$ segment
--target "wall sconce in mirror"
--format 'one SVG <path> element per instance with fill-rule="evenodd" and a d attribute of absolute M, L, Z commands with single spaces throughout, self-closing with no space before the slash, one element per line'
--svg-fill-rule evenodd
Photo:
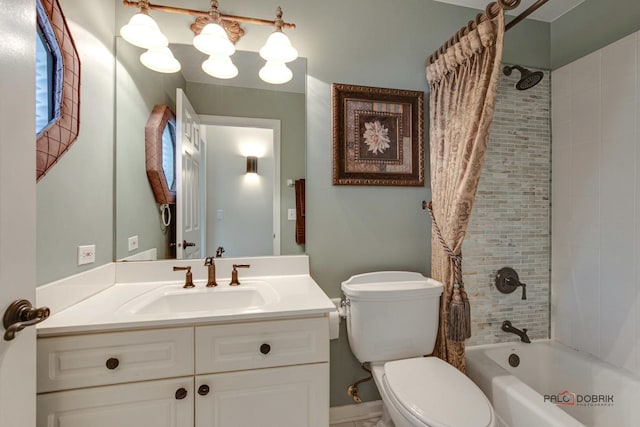
<path fill-rule="evenodd" d="M 37 0 L 36 5 L 37 14 L 36 55 L 36 74 L 35 78 L 36 94 L 36 180 L 39 181 L 76 140 L 79 132 L 80 76 L 80 60 L 72 37 L 58 0 Z"/>
<path fill-rule="evenodd" d="M 229 79 L 238 76 L 238 70 L 231 60 L 231 56 L 235 53 L 235 44 L 244 34 L 244 30 L 240 27 L 240 23 L 274 26 L 275 30 L 268 38 L 265 44 L 260 50 L 260 55 L 266 62 L 259 72 L 260 79 L 271 84 L 284 84 L 292 79 L 292 72 L 285 64 L 298 58 L 298 52 L 292 45 L 287 35 L 283 32 L 283 28 L 296 28 L 295 24 L 285 22 L 282 18 L 283 12 L 279 6 L 276 11 L 276 18 L 272 21 L 249 17 L 225 15 L 218 10 L 218 0 L 211 0 L 209 11 L 203 11 L 153 4 L 147 0 L 133 1 L 124 0 L 123 5 L 139 8 L 139 12 L 133 16 L 129 22 L 121 28 L 120 33 L 125 40 L 134 45 L 149 50 L 141 55 L 140 59 L 143 64 L 154 71 L 172 73 L 180 70 L 180 65 L 168 47 L 169 42 L 149 13 L 152 10 L 197 17 L 191 27 L 194 34 L 193 45 L 198 50 L 209 56 L 202 64 L 203 71 L 210 76 L 221 79 Z"/>
<path fill-rule="evenodd" d="M 175 115 L 167 105 L 155 105 L 145 127 L 145 159 L 147 176 L 157 203 L 163 205 L 176 203 L 176 197 L 175 157 L 176 135 Z"/>
<path fill-rule="evenodd" d="M 246 173 L 248 174 L 252 173 L 253 174 L 257 174 L 258 172 L 258 158 L 255 156 L 249 156 L 247 157 L 246 168 Z"/>

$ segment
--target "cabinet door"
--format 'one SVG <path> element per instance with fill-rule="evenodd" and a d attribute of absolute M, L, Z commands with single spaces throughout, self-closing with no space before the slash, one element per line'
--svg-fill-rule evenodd
<path fill-rule="evenodd" d="M 160 380 L 113 386 L 98 387 L 38 395 L 37 400 L 37 427 L 139 427 L 143 426 L 164 427 L 192 427 L 194 395 L 193 390 L 193 376 L 168 380 Z"/>
<path fill-rule="evenodd" d="M 234 372 L 196 376 L 196 389 L 199 395 L 196 396 L 196 427 L 329 427 L 329 363 L 314 364 Z M 208 393 L 205 394 L 202 386 L 208 386 Z"/>

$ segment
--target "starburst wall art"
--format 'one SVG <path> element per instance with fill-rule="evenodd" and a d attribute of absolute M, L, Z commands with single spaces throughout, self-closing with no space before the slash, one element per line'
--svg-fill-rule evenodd
<path fill-rule="evenodd" d="M 408 186 L 424 186 L 424 141 L 423 129 L 424 125 L 423 110 L 424 92 L 349 85 L 333 83 L 332 88 L 333 164 L 333 185 Z"/>

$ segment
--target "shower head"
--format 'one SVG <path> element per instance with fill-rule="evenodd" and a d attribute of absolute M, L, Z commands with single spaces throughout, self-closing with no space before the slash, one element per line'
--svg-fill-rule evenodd
<path fill-rule="evenodd" d="M 523 67 L 516 65 L 512 66 L 505 66 L 503 70 L 504 74 L 508 76 L 512 73 L 513 69 L 519 70 L 521 74 L 521 78 L 516 84 L 516 88 L 519 90 L 526 90 L 531 88 L 538 84 L 544 77 L 544 73 L 541 71 L 537 71 L 533 72 Z"/>

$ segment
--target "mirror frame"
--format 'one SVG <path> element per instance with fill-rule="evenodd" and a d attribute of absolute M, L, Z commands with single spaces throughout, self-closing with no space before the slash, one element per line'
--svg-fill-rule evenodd
<path fill-rule="evenodd" d="M 58 161 L 68 150 L 78 137 L 80 122 L 80 59 L 74 41 L 60 6 L 58 0 L 39 0 L 36 2 L 37 8 L 37 24 L 43 32 L 49 44 L 55 40 L 56 44 L 52 47 L 56 58 L 54 69 L 56 81 L 54 85 L 54 101 L 60 109 L 59 113 L 37 137 L 36 142 L 36 183 L 40 180 Z"/>
<path fill-rule="evenodd" d="M 174 186 L 173 190 L 167 181 L 165 172 L 163 166 L 163 134 L 170 121 L 175 122 L 176 118 L 168 105 L 156 105 L 152 111 L 148 120 L 145 126 L 145 159 L 147 176 L 156 200 L 158 204 L 176 204 L 176 191 Z M 175 130 L 173 134 L 174 142 L 175 147 Z M 175 162 L 175 149 L 174 151 L 174 164 Z"/>

